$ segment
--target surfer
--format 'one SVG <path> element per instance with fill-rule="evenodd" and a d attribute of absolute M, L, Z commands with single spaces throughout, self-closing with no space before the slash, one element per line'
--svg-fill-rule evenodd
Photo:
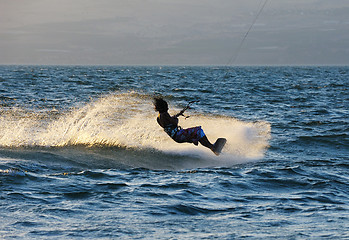
<path fill-rule="evenodd" d="M 197 146 L 199 143 L 213 151 L 218 156 L 226 141 L 227 140 L 220 138 L 213 144 L 209 141 L 204 132 L 200 126 L 184 129 L 177 125 L 179 121 L 178 118 L 179 116 L 183 115 L 184 111 L 189 108 L 189 105 L 174 116 L 170 116 L 168 112 L 168 105 L 166 101 L 159 97 L 158 98 L 154 98 L 154 102 L 155 110 L 159 112 L 157 119 L 158 123 L 171 138 L 178 143 L 183 143 L 185 142 L 192 143 Z"/>

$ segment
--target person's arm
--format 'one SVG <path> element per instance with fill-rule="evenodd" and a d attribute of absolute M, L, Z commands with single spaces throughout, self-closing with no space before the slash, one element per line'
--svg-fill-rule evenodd
<path fill-rule="evenodd" d="M 186 110 L 188 108 L 185 108 L 182 110 L 177 114 L 172 117 L 178 118 L 179 116 L 183 115 L 183 114 Z"/>
<path fill-rule="evenodd" d="M 190 108 L 190 105 L 194 103 L 199 102 L 198 100 L 194 100 L 196 101 L 192 101 L 188 103 L 186 107 L 185 107 L 177 114 L 172 117 L 176 117 L 177 118 L 182 115 L 183 116 L 186 118 L 190 117 L 189 116 L 185 117 L 183 114 L 186 110 Z"/>
<path fill-rule="evenodd" d="M 162 113 L 161 112 L 160 117 L 158 121 L 161 126 L 164 127 L 168 125 L 173 125 L 177 126 L 178 124 L 178 118 L 175 116 L 171 117 L 166 111 L 166 113 Z"/>
<path fill-rule="evenodd" d="M 172 125 L 176 125 L 177 126 L 179 121 L 177 116 L 176 115 L 172 116 L 170 116 L 167 112 L 167 116 L 169 119 L 168 120 Z"/>

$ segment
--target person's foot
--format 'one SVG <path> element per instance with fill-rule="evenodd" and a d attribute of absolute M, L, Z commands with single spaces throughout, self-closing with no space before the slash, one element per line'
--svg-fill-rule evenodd
<path fill-rule="evenodd" d="M 217 142 L 217 140 L 212 146 L 211 151 L 212 149 L 212 151 L 215 155 L 219 156 L 220 153 L 216 151 L 216 147 L 215 146 Z"/>
<path fill-rule="evenodd" d="M 226 139 L 224 138 L 218 138 L 214 144 L 213 143 L 213 148 L 211 149 L 217 156 L 220 155 L 221 151 L 223 148 L 226 142 Z"/>

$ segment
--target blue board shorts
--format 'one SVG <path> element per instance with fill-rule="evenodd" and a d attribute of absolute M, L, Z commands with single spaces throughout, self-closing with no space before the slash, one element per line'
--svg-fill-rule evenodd
<path fill-rule="evenodd" d="M 196 145 L 198 145 L 199 140 L 203 137 L 205 136 L 205 134 L 201 128 L 201 126 L 199 126 L 190 128 L 184 129 L 179 129 L 173 137 L 174 140 L 179 143 L 187 142 L 192 143 Z"/>

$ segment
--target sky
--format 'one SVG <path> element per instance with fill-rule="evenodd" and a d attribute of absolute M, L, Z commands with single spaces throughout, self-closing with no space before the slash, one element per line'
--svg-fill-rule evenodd
<path fill-rule="evenodd" d="M 265 0 L 0 0 L 0 64 L 88 65 L 349 65 L 349 0 L 269 0 L 244 41 L 242 41 Z"/>

